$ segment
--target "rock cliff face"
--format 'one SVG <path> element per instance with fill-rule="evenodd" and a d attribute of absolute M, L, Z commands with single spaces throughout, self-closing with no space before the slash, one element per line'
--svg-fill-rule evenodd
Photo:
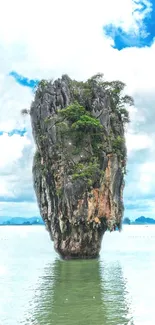
<path fill-rule="evenodd" d="M 41 215 L 48 231 L 54 243 L 55 250 L 64 258 L 93 258 L 98 256 L 103 235 L 107 229 L 114 230 L 121 227 L 121 223 L 123 212 L 123 205 L 122 196 L 124 184 L 124 176 L 126 164 L 126 150 L 124 138 L 124 125 L 128 119 L 128 115 L 123 105 L 127 103 L 132 104 L 131 97 L 122 95 L 124 84 L 118 81 L 109 83 L 104 81 L 101 75 L 97 75 L 85 82 L 78 82 L 65 75 L 60 79 L 50 82 L 43 80 L 38 85 L 30 111 L 33 135 L 36 143 L 36 151 L 33 163 L 33 172 L 34 186 Z"/>

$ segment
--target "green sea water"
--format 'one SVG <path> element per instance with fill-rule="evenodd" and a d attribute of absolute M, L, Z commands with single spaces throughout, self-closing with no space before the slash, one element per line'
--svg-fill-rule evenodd
<path fill-rule="evenodd" d="M 155 319 L 154 307 L 155 297 L 155 257 L 155 226 L 146 227 L 140 226 L 125 226 L 123 232 L 107 233 L 104 237 L 100 258 L 98 260 L 68 261 L 61 261 L 54 251 L 52 242 L 49 239 L 48 234 L 42 226 L 30 226 L 10 227 L 0 227 L 0 325 L 16 325 L 20 324 L 27 325 L 118 325 L 151 325 L 155 325 Z"/>

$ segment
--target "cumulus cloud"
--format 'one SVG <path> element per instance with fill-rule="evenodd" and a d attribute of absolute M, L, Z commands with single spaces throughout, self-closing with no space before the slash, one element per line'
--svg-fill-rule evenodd
<path fill-rule="evenodd" d="M 0 211 L 1 215 L 7 217 L 7 216 L 14 217 L 20 216 L 23 217 L 27 217 L 38 216 L 39 214 L 38 208 L 36 204 L 36 202 L 22 201 L 24 202 L 5 202 L 1 201 L 0 204 Z"/>
<path fill-rule="evenodd" d="M 30 106 L 32 98 L 32 91 L 28 88 L 23 87 L 15 82 L 13 78 L 12 78 L 6 74 L 9 71 L 6 71 L 4 75 L 0 75 L 0 130 L 3 131 L 9 132 L 13 129 L 20 129 L 25 127 L 25 122 L 28 121 L 22 117 L 21 113 L 21 109 Z M 0 63 L 1 67 L 2 63 Z"/>
<path fill-rule="evenodd" d="M 124 49 L 120 51 L 111 47 L 114 43 L 112 38 L 105 35 L 103 27 L 109 24 L 122 27 L 125 32 L 130 31 L 134 25 L 136 31 L 140 30 L 144 20 L 151 9 L 151 1 L 113 0 L 80 1 L 62 0 L 57 1 L 51 0 L 39 1 L 35 0 L 23 2 L 16 0 L 12 2 L 6 0 L 0 7 L 0 131 L 8 132 L 14 129 L 21 129 L 26 128 L 27 134 L 22 137 L 16 134 L 9 138 L 7 133 L 0 136 L 0 147 L 2 159 L 0 157 L 0 171 L 1 179 L 0 186 L 1 206 L 0 215 L 15 211 L 18 215 L 23 212 L 33 216 L 37 208 L 35 201 L 30 204 L 21 202 L 26 200 L 29 202 L 34 200 L 31 171 L 32 157 L 34 150 L 29 117 L 22 117 L 20 113 L 21 109 L 29 107 L 33 96 L 31 89 L 16 82 L 9 74 L 12 70 L 19 76 L 24 76 L 28 85 L 30 85 L 29 81 L 37 80 L 43 78 L 57 78 L 64 72 L 77 79 L 85 79 L 98 72 L 103 72 L 106 79 L 120 79 L 127 84 L 126 91 L 135 98 L 135 108 L 130 109 L 131 122 L 127 134 L 127 141 L 129 152 L 129 162 L 128 166 L 129 172 L 126 183 L 125 200 L 129 199 L 134 191 L 134 197 L 144 195 L 141 190 L 142 184 L 148 184 L 151 178 L 144 169 L 143 164 L 147 164 L 154 153 L 153 143 L 154 135 L 154 124 L 155 113 L 154 109 L 155 91 L 155 85 L 154 81 L 155 69 L 153 62 L 155 54 L 155 44 L 149 47 L 138 48 L 134 47 Z M 145 4 L 145 10 L 136 10 Z M 152 168 L 148 174 L 154 176 Z M 11 200 L 11 196 L 13 201 L 8 204 L 5 200 Z M 20 202 L 12 202 L 16 199 Z M 26 204 L 30 207 L 26 210 Z M 130 210 L 129 205 L 128 207 L 127 214 Z"/>
<path fill-rule="evenodd" d="M 152 197 L 146 197 L 148 196 L 144 197 L 139 199 L 138 198 L 134 200 L 132 199 L 126 199 L 126 216 L 130 218 L 131 218 L 131 213 L 134 217 L 134 219 L 139 217 L 141 216 L 154 217 L 155 213 L 155 197 L 151 196 Z"/>
<path fill-rule="evenodd" d="M 153 42 L 155 36 L 154 23 L 155 14 L 153 8 L 152 2 L 148 0 L 142 0 L 136 1 L 133 0 L 132 5 L 133 3 L 133 8 L 131 18 L 132 23 L 131 25 L 131 21 L 129 26 L 124 26 L 124 21 L 119 21 L 117 25 L 112 23 L 104 26 L 104 30 L 106 34 L 107 35 L 113 39 L 114 43 L 113 47 L 119 49 L 117 50 L 122 50 L 123 48 L 134 47 L 139 47 L 141 48 L 145 46 L 150 46 Z"/>
<path fill-rule="evenodd" d="M 0 158 L 0 167 L 2 171 L 2 168 L 9 168 L 9 166 L 18 161 L 22 156 L 22 152 L 23 148 L 31 144 L 30 141 L 31 140 L 28 140 L 26 136 L 22 137 L 19 135 L 15 134 L 12 136 L 8 136 L 7 132 L 5 135 L 5 133 L 1 136 L 0 137 L 0 152 L 4 153 L 2 154 Z"/>
<path fill-rule="evenodd" d="M 126 142 L 128 150 L 128 158 L 132 152 L 133 154 L 133 151 L 139 151 L 143 149 L 150 148 L 152 148 L 154 146 L 153 139 L 147 134 L 132 134 L 128 133 L 126 137 Z"/>

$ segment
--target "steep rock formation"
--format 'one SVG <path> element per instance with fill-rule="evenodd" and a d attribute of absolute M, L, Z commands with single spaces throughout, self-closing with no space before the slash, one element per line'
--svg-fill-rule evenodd
<path fill-rule="evenodd" d="M 36 151 L 33 164 L 33 172 L 34 186 L 41 215 L 48 231 L 54 243 L 55 250 L 64 258 L 93 258 L 98 256 L 103 235 L 106 230 L 115 230 L 116 226 L 120 229 L 123 212 L 123 205 L 122 196 L 124 184 L 124 177 L 126 162 L 126 150 L 124 138 L 124 124 L 128 119 L 127 111 L 123 107 L 124 103 L 132 104 L 132 99 L 128 96 L 123 97 L 122 92 L 124 84 L 120 82 L 104 82 L 101 75 L 97 75 L 85 82 L 78 82 L 65 75 L 60 79 L 53 81 L 55 82 L 42 80 L 38 85 L 30 111 L 33 135 L 36 143 Z"/>

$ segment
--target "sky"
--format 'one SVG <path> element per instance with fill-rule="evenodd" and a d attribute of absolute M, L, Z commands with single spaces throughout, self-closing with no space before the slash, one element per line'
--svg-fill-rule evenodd
<path fill-rule="evenodd" d="M 124 192 L 125 216 L 134 219 L 143 215 L 147 217 L 155 217 L 155 66 L 154 62 L 155 54 L 155 0 L 84 0 L 52 0 L 36 1 L 5 0 L 0 5 L 0 216 L 23 216 L 28 217 L 40 215 L 38 209 L 32 183 L 32 160 L 35 148 L 31 132 L 31 124 L 28 116 L 22 116 L 20 112 L 24 108 L 29 108 L 34 95 L 34 88 L 38 81 L 44 78 L 51 79 L 59 77 L 64 73 L 78 80 L 84 80 L 99 72 L 104 73 L 105 79 L 110 80 L 118 79 L 126 83 L 126 92 L 134 98 L 135 106 L 130 108 L 130 122 L 126 134 L 126 140 L 128 151 L 128 161 L 125 191 Z"/>

